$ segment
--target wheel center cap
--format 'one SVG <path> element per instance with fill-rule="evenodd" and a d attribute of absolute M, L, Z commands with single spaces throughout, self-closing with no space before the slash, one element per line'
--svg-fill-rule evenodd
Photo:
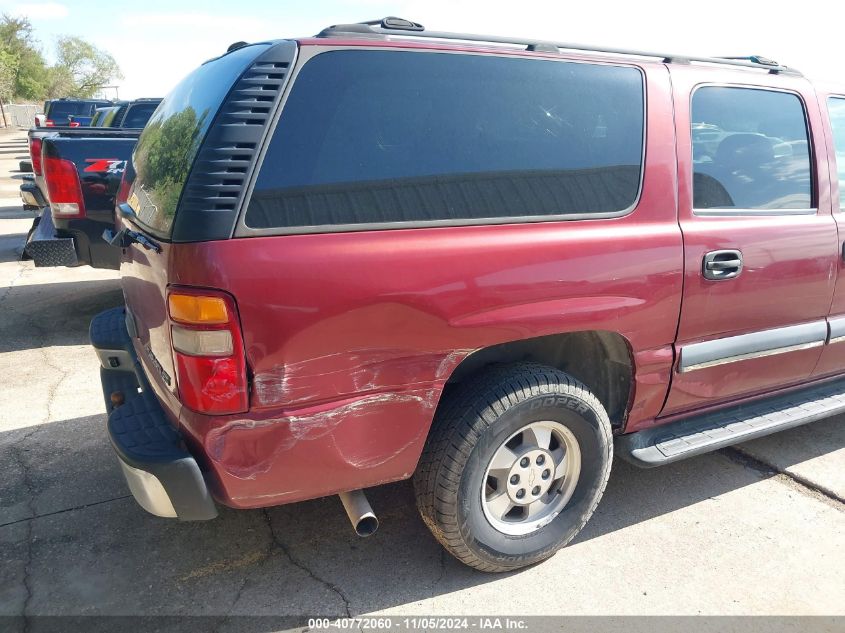
<path fill-rule="evenodd" d="M 508 472 L 507 493 L 513 503 L 520 505 L 528 505 L 547 493 L 553 482 L 553 475 L 555 467 L 551 454 L 547 450 L 536 448 L 521 453 Z"/>

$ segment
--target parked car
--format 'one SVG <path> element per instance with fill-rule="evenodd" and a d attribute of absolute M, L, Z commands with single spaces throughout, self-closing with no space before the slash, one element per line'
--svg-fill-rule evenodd
<path fill-rule="evenodd" d="M 830 121 L 829 110 L 842 111 L 845 93 L 816 87 L 796 71 L 761 58 L 726 60 L 429 31 L 411 22 L 390 17 L 380 22 L 329 27 L 316 37 L 245 45 L 199 67 L 166 97 L 143 132 L 126 170 L 112 243 L 120 247 L 125 307 L 103 312 L 91 324 L 91 342 L 98 353 L 111 442 L 137 503 L 153 514 L 185 520 L 211 519 L 218 505 L 255 509 L 339 493 L 358 533 L 371 533 L 378 523 L 361 490 L 412 476 L 419 511 L 435 536 L 460 561 L 484 571 L 508 571 L 545 559 L 573 538 L 593 514 L 607 483 L 614 453 L 642 467 L 664 464 L 845 411 L 845 265 L 836 228 L 845 229 L 836 159 L 845 149 L 843 116 Z M 711 154 L 696 147 L 708 129 L 721 138 Z"/>
<path fill-rule="evenodd" d="M 31 128 L 27 133 L 30 158 L 30 165 L 32 169 L 32 174 L 28 175 L 20 186 L 20 193 L 23 205 L 25 210 L 31 210 L 40 213 L 48 204 L 46 198 L 46 186 L 43 173 L 41 152 L 43 138 L 50 135 L 70 130 L 69 126 L 54 126 L 47 130 L 44 126 Z M 41 218 L 35 218 L 35 225 L 39 222 Z"/>
<path fill-rule="evenodd" d="M 68 118 L 68 126 L 72 128 L 83 127 L 90 127 L 93 119 L 93 114 L 84 116 L 82 115 L 70 115 Z"/>
<path fill-rule="evenodd" d="M 119 253 L 102 240 L 103 230 L 113 226 L 114 198 L 120 183 L 126 161 L 133 150 L 141 129 L 161 99 L 141 99 L 97 110 L 94 115 L 97 125 L 87 130 L 58 129 L 46 130 L 32 129 L 29 133 L 30 153 L 33 161 L 34 175 L 20 186 L 25 209 L 37 210 L 40 214 L 28 236 L 24 253 L 39 266 L 67 266 L 88 265 L 99 268 L 119 268 Z M 110 122 L 112 130 L 99 129 L 101 122 Z M 49 169 L 43 169 L 45 153 L 49 154 Z M 75 165 L 76 178 L 71 175 L 70 165 Z M 116 112 L 122 109 L 120 120 L 116 120 Z"/>
<path fill-rule="evenodd" d="M 107 106 L 112 102 L 104 100 L 76 99 L 63 98 L 45 101 L 43 117 L 36 117 L 36 127 L 46 127 L 65 126 L 69 125 L 71 116 L 76 117 L 78 123 L 82 126 L 82 121 L 92 116 L 96 108 Z"/>
<path fill-rule="evenodd" d="M 111 111 L 112 107 L 102 107 L 96 109 L 92 118 L 90 126 L 93 127 L 102 127 L 105 120 L 106 115 Z"/>
<path fill-rule="evenodd" d="M 145 98 L 121 103 L 109 117 L 107 114 L 105 126 L 110 127 L 116 127 L 132 129 L 140 129 L 144 127 L 162 100 L 161 98 Z"/>
<path fill-rule="evenodd" d="M 25 207 L 41 211 L 27 239 L 24 252 L 39 267 L 88 265 L 97 268 L 119 268 L 119 253 L 102 239 L 103 230 L 114 225 L 115 199 L 126 163 L 140 135 L 140 130 L 89 128 L 65 129 L 49 132 L 30 131 L 30 144 L 33 161 L 34 179 L 23 183 L 20 188 Z"/>

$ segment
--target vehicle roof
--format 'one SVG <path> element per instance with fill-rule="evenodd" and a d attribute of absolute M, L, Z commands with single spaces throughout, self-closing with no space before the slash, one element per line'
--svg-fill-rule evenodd
<path fill-rule="evenodd" d="M 845 96 L 845 84 L 839 84 L 826 82 L 822 82 L 815 85 L 819 92 L 826 95 L 833 96 L 833 95 L 840 96 Z"/>
<path fill-rule="evenodd" d="M 665 64 L 696 64 L 726 68 L 762 71 L 766 73 L 801 76 L 798 71 L 761 56 L 733 57 L 705 57 L 626 49 L 513 37 L 432 31 L 427 30 L 420 24 L 394 17 L 388 17 L 383 19 L 360 23 L 334 25 L 326 28 L 316 36 L 296 39 L 301 46 L 362 46 L 391 48 L 396 47 L 468 51 L 503 52 L 542 56 L 559 55 L 618 59 L 622 57 L 642 63 L 650 61 Z"/>
<path fill-rule="evenodd" d="M 64 102 L 80 102 L 103 103 L 112 103 L 113 101 L 109 99 L 103 99 L 81 98 L 72 98 L 65 97 L 61 98 L 48 99 L 47 102 L 55 102 L 59 101 Z"/>

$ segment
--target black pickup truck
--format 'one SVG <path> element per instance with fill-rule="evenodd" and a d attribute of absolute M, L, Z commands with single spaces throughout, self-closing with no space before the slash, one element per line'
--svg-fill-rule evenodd
<path fill-rule="evenodd" d="M 35 179 L 21 185 L 21 193 L 32 196 L 31 203 L 44 206 L 25 247 L 26 254 L 31 257 L 37 267 L 90 265 L 99 268 L 118 268 L 119 251 L 109 246 L 101 237 L 104 229 L 112 226 L 115 201 L 127 160 L 131 155 L 141 131 L 137 129 L 76 128 L 56 130 L 44 136 L 31 134 L 31 141 L 40 145 L 40 160 L 34 160 Z"/>
<path fill-rule="evenodd" d="M 142 129 L 161 99 L 141 99 L 117 105 L 122 109 L 120 124 L 110 128 L 34 128 L 28 133 L 34 175 L 20 186 L 24 207 L 38 212 L 24 252 L 38 267 L 88 265 L 98 268 L 118 268 L 118 252 L 101 239 L 103 230 L 112 226 L 115 199 L 127 160 L 131 155 Z"/>

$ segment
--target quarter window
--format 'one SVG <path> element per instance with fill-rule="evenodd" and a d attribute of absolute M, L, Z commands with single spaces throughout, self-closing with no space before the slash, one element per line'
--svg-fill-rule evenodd
<path fill-rule="evenodd" d="M 845 210 L 845 98 L 831 98 L 829 101 L 829 110 L 833 132 L 836 157 L 836 162 L 838 173 L 840 209 Z"/>
<path fill-rule="evenodd" d="M 694 93 L 692 103 L 692 139 L 694 174 L 694 209 L 789 210 L 806 210 L 812 207 L 811 165 L 806 117 L 801 100 L 795 94 L 754 89 L 726 87 L 702 87 Z"/>
<path fill-rule="evenodd" d="M 638 198 L 643 156 L 644 111 L 643 76 L 636 68 L 465 54 L 346 50 L 322 53 L 306 63 L 298 75 L 260 169 L 244 221 L 249 228 L 296 228 L 441 221 L 471 222 L 509 218 L 537 218 L 573 214 L 621 213 L 632 207 Z"/>

